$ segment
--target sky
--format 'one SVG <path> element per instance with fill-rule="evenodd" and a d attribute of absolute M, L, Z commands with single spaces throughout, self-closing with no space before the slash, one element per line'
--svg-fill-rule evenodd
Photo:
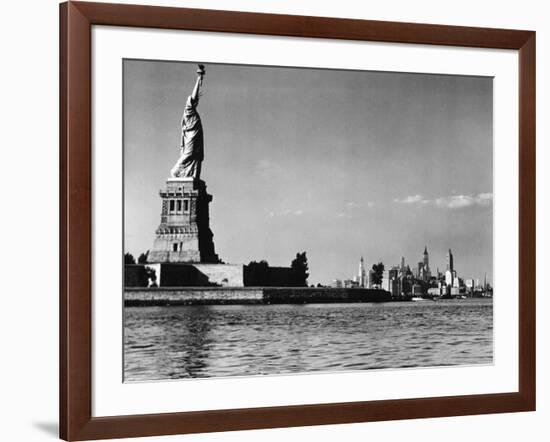
<path fill-rule="evenodd" d="M 201 176 L 213 197 L 209 215 L 217 254 L 227 263 L 244 263 L 265 259 L 273 266 L 288 266 L 297 252 L 306 251 L 310 270 L 309 284 L 326 284 L 334 280 L 356 276 L 361 255 L 369 268 L 381 260 L 387 268 L 400 262 L 401 255 L 414 268 L 427 245 L 432 270 L 445 270 L 447 249 L 453 250 L 455 267 L 460 277 L 492 280 L 493 120 L 493 78 L 482 77 L 215 64 L 206 64 L 205 89 L 198 108 L 204 129 L 205 153 Z M 136 60 L 124 60 L 124 159 L 125 249 L 136 256 L 152 248 L 155 230 L 160 222 L 161 201 L 159 193 L 179 155 L 180 121 L 186 99 L 191 92 L 196 76 L 196 63 Z"/>

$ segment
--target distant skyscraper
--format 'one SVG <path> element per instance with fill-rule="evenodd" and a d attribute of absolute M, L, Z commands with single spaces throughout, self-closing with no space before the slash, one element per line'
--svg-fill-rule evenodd
<path fill-rule="evenodd" d="M 419 279 L 423 279 L 424 271 L 424 266 L 423 262 L 418 262 L 417 269 L 417 273 L 416 277 Z"/>
<path fill-rule="evenodd" d="M 431 277 L 431 270 L 429 266 L 429 255 L 427 250 L 427 246 L 425 246 L 425 248 L 423 256 L 424 268 L 425 276 L 425 280 L 429 280 Z"/>
<path fill-rule="evenodd" d="M 364 260 L 362 256 L 361 255 L 359 266 L 359 275 L 358 273 L 359 286 L 363 288 L 367 286 L 366 273 L 364 265 Z"/>
<path fill-rule="evenodd" d="M 459 279 L 456 271 L 454 271 L 452 272 L 453 278 L 453 287 L 457 287 L 457 289 L 460 285 L 460 281 Z"/>
<path fill-rule="evenodd" d="M 384 290 L 386 290 L 391 291 L 389 290 L 390 280 L 389 275 L 390 271 L 386 269 L 383 271 L 382 280 L 382 284 L 381 288 Z"/>
<path fill-rule="evenodd" d="M 383 288 L 392 293 L 392 296 L 397 296 L 401 294 L 400 285 L 401 281 L 399 277 L 400 269 L 396 266 L 388 270 L 388 286 Z"/>
<path fill-rule="evenodd" d="M 417 271 L 417 275 L 416 275 L 418 279 L 425 281 L 429 280 L 431 276 L 431 272 L 429 266 L 429 255 L 427 250 L 427 246 L 425 246 L 425 249 L 423 253 L 423 258 L 421 262 L 418 262 Z"/>
<path fill-rule="evenodd" d="M 451 251 L 451 249 L 450 248 L 447 254 L 447 270 L 453 272 L 454 268 L 453 255 Z"/>
<path fill-rule="evenodd" d="M 445 273 L 445 284 L 448 286 L 452 286 L 453 284 L 453 273 L 451 270 L 447 270 Z"/>
<path fill-rule="evenodd" d="M 405 269 L 405 258 L 403 257 L 401 257 L 401 271 L 403 272 Z"/>
<path fill-rule="evenodd" d="M 425 246 L 425 249 L 423 255 L 423 262 L 425 269 L 428 269 L 429 267 L 429 255 L 427 250 L 427 246 Z"/>

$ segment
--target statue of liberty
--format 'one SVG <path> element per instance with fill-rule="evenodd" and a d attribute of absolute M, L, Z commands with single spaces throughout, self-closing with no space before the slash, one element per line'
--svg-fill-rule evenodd
<path fill-rule="evenodd" d="M 200 117 L 197 111 L 197 107 L 199 102 L 199 98 L 202 94 L 200 90 L 205 72 L 204 65 L 198 64 L 197 79 L 191 95 L 187 99 L 184 110 L 181 123 L 182 129 L 181 139 L 180 156 L 178 160 L 171 171 L 171 176 L 175 178 L 189 178 L 200 179 L 201 165 L 204 158 L 204 141 L 203 130 Z"/>

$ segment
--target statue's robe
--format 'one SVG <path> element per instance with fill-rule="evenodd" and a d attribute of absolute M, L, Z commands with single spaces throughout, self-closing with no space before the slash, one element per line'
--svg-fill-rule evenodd
<path fill-rule="evenodd" d="M 204 158 L 204 143 L 203 130 L 200 117 L 197 111 L 198 98 L 194 100 L 190 95 L 187 100 L 182 119 L 182 129 L 180 157 L 171 171 L 171 175 L 174 177 L 191 178 L 200 179 L 201 165 Z"/>

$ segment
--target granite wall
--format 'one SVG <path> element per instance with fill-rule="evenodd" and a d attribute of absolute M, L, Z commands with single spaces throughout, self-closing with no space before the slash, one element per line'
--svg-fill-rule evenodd
<path fill-rule="evenodd" d="M 125 305 L 129 306 L 152 305 L 183 305 L 232 304 L 295 304 L 318 303 L 388 302 L 392 300 L 389 292 L 377 289 L 347 289 L 325 288 L 261 288 L 243 287 L 239 288 L 209 287 L 177 287 L 172 288 L 126 288 L 124 292 Z"/>
<path fill-rule="evenodd" d="M 140 288 L 126 288 L 124 292 L 124 301 L 126 306 L 149 306 L 154 305 L 158 306 L 173 305 L 207 305 L 212 304 L 219 305 L 242 304 L 263 304 L 263 296 L 262 289 L 226 288 L 188 287 L 190 288 L 158 288 L 154 289 Z"/>

